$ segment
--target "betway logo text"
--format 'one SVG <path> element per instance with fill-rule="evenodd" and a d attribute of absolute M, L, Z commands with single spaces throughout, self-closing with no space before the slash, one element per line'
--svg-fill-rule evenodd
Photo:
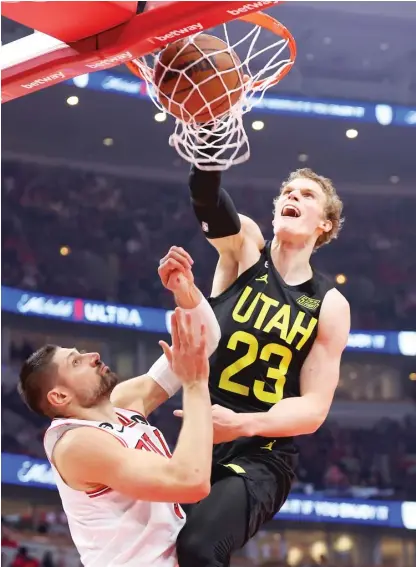
<path fill-rule="evenodd" d="M 190 32 L 202 31 L 204 29 L 201 23 L 197 23 L 180 29 L 174 30 L 162 36 L 156 36 L 153 38 L 163 42 L 169 40 L 180 37 Z"/>
<path fill-rule="evenodd" d="M 234 16 L 237 16 L 260 9 L 269 5 L 275 4 L 275 1 L 260 1 L 258 2 L 254 2 L 246 4 L 240 8 L 233 10 L 227 10 L 227 13 Z"/>
<path fill-rule="evenodd" d="M 104 59 L 95 63 L 87 64 L 85 65 L 92 69 L 96 69 L 113 65 L 126 60 L 130 60 L 133 56 L 129 51 Z"/>
<path fill-rule="evenodd" d="M 43 84 L 56 81 L 56 80 L 63 79 L 65 78 L 65 74 L 63 72 L 59 71 L 55 73 L 48 76 L 37 79 L 31 83 L 23 84 L 21 86 L 26 89 L 31 89 L 37 86 L 43 85 Z"/>

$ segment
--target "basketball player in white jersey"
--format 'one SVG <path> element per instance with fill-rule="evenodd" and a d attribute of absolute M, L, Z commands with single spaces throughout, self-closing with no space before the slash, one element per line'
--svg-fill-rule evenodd
<path fill-rule="evenodd" d="M 219 326 L 210 307 L 194 284 L 190 267 L 194 261 L 182 249 L 172 248 L 160 264 L 159 274 L 165 287 L 173 292 L 178 306 L 172 318 L 172 347 L 161 341 L 164 354 L 153 366 L 147 375 L 117 384 L 117 376 L 101 361 L 98 353 L 81 353 L 76 350 L 47 345 L 36 352 L 24 363 L 20 375 L 19 391 L 27 405 L 33 410 L 52 419 L 44 441 L 47 456 L 52 466 L 73 539 L 85 567 L 174 567 L 176 563 L 175 541 L 185 521 L 185 515 L 178 502 L 186 503 L 199 501 L 209 494 L 212 454 L 213 433 L 208 380 L 209 369 L 208 356 L 215 350 L 220 337 Z M 175 451 L 171 454 L 161 432 L 149 424 L 147 416 L 182 385 L 183 403 L 187 413 Z"/>

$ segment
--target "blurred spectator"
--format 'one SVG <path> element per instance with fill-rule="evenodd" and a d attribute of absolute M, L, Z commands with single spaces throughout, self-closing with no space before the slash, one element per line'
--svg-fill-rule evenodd
<path fill-rule="evenodd" d="M 51 552 L 46 552 L 43 558 L 41 565 L 41 567 L 56 567 L 56 565 L 53 559 Z"/>
<path fill-rule="evenodd" d="M 30 557 L 30 556 L 26 547 L 20 547 L 14 560 L 11 565 L 11 567 L 40 567 L 40 563 L 37 559 Z"/>
<path fill-rule="evenodd" d="M 16 540 L 14 538 L 11 533 L 3 524 L 3 519 L 2 517 L 1 524 L 1 547 L 13 548 L 17 548 L 18 544 Z"/>

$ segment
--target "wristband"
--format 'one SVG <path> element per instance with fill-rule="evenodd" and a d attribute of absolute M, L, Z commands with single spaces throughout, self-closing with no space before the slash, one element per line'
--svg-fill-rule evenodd
<path fill-rule="evenodd" d="M 190 309 L 183 309 L 182 311 L 191 315 L 191 324 L 193 333 L 199 335 L 201 323 L 205 325 L 206 333 L 207 355 L 211 356 L 216 349 L 218 345 L 221 335 L 220 327 L 213 311 L 208 302 L 201 293 L 201 300 L 197 307 Z M 163 354 L 152 366 L 146 374 L 150 377 L 162 387 L 167 393 L 171 397 L 178 392 L 182 385 L 181 381 L 174 373 L 170 367 L 166 356 Z"/>

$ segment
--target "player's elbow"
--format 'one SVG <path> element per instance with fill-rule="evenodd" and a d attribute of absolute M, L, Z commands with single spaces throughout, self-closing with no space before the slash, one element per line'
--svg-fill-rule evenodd
<path fill-rule="evenodd" d="M 209 495 L 211 487 L 210 482 L 211 470 L 211 466 L 201 466 L 197 463 L 193 465 L 187 462 L 186 466 L 175 464 L 174 468 L 172 471 L 175 484 L 181 494 L 179 501 L 183 503 L 193 503 L 198 502 Z M 170 462 L 171 465 L 174 458 Z"/>
<path fill-rule="evenodd" d="M 210 481 L 207 479 L 200 482 L 196 482 L 191 485 L 187 486 L 185 499 L 181 499 L 183 503 L 197 503 L 205 498 L 209 495 L 211 490 L 211 486 Z"/>
<path fill-rule="evenodd" d="M 312 434 L 316 432 L 322 425 L 326 419 L 328 414 L 328 410 L 324 408 L 316 408 L 316 410 L 312 413 L 308 422 L 308 430 L 305 434 Z"/>
<path fill-rule="evenodd" d="M 186 475 L 181 475 L 179 490 L 182 496 L 178 499 L 183 503 L 195 503 L 201 501 L 209 495 L 211 488 L 209 474 L 204 475 L 197 473 L 193 474 L 189 471 Z"/>

